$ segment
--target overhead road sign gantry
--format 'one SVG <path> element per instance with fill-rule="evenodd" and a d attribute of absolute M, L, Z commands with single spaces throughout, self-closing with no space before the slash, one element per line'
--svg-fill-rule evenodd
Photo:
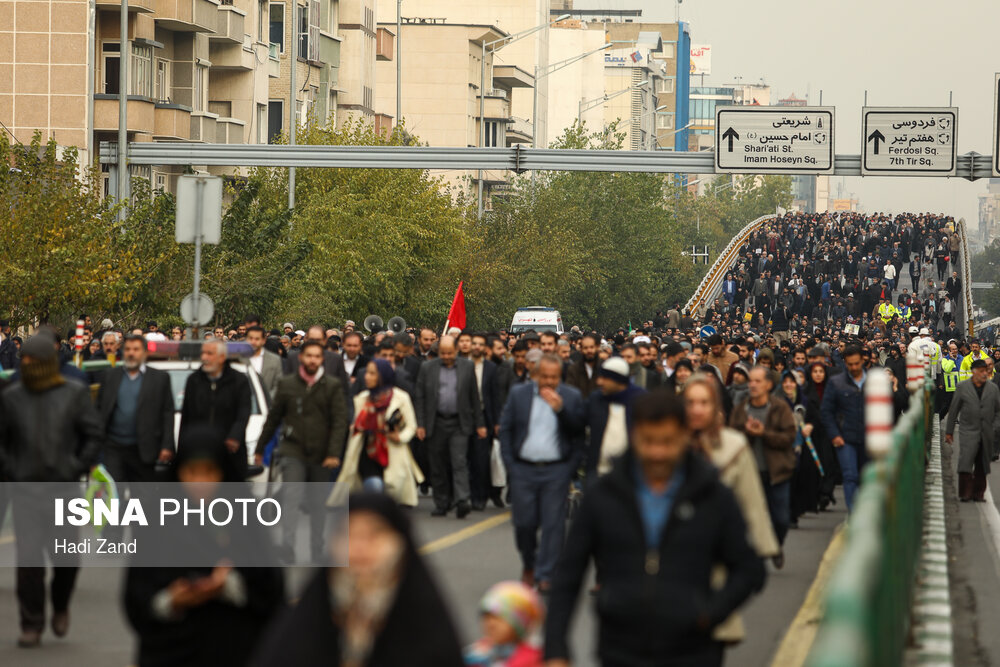
<path fill-rule="evenodd" d="M 996 147 L 1000 146 L 1000 73 L 995 74 L 994 101 L 994 129 L 993 146 L 992 173 L 993 177 L 1000 177 L 1000 150 Z"/>
<path fill-rule="evenodd" d="M 718 107 L 716 113 L 715 173 L 759 174 L 834 174 L 835 112 L 833 107 L 803 107 L 799 108 L 752 106 L 739 107 Z"/>
<path fill-rule="evenodd" d="M 864 107 L 862 120 L 863 136 L 862 175 L 927 176 L 955 176 L 957 172 L 957 155 L 956 146 L 958 109 L 949 107 L 902 108 L 884 107 Z"/>

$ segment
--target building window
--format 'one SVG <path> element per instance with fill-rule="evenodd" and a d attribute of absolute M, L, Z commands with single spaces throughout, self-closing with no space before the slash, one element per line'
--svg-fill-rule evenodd
<path fill-rule="evenodd" d="M 671 78 L 662 78 L 657 80 L 657 94 L 673 94 L 675 91 L 675 79 Z"/>
<path fill-rule="evenodd" d="M 672 130 L 674 126 L 674 115 L 671 113 L 658 113 L 656 117 L 656 126 L 658 130 Z"/>
<path fill-rule="evenodd" d="M 131 54 L 130 86 L 131 94 L 151 98 L 153 93 L 152 60 L 152 47 L 132 45 Z"/>
<path fill-rule="evenodd" d="M 309 15 L 308 30 L 308 60 L 315 62 L 319 62 L 320 58 L 319 53 L 320 13 L 320 4 L 319 0 L 310 0 L 308 8 Z"/>
<path fill-rule="evenodd" d="M 267 113 L 267 143 L 273 144 L 282 131 L 284 115 L 284 100 L 270 100 L 268 104 Z"/>
<path fill-rule="evenodd" d="M 504 127 L 501 123 L 494 121 L 487 121 L 485 128 L 485 147 L 505 147 Z"/>
<path fill-rule="evenodd" d="M 256 118 L 256 134 L 255 143 L 261 144 L 268 143 L 269 138 L 268 133 L 268 109 L 267 105 L 261 104 L 256 104 L 257 111 Z"/>
<path fill-rule="evenodd" d="M 116 42 L 103 42 L 102 48 L 103 93 L 108 94 L 115 95 L 119 94 L 120 72 L 120 45 Z"/>
<path fill-rule="evenodd" d="M 155 85 L 154 94 L 155 99 L 161 102 L 167 102 L 170 98 L 170 79 L 169 74 L 170 62 L 164 59 L 156 59 Z"/>
<path fill-rule="evenodd" d="M 208 106 L 208 66 L 198 64 L 195 67 L 195 73 L 194 88 L 192 98 L 193 102 L 192 106 L 194 111 L 204 112 Z"/>
<path fill-rule="evenodd" d="M 280 53 L 284 53 L 285 49 L 285 29 L 284 25 L 285 7 L 285 2 L 270 2 L 269 7 L 270 35 L 269 34 L 270 43 L 278 44 Z"/>
<path fill-rule="evenodd" d="M 296 5 L 298 13 L 298 57 L 304 60 L 308 60 L 309 52 L 309 14 L 308 7 L 301 7 Z"/>

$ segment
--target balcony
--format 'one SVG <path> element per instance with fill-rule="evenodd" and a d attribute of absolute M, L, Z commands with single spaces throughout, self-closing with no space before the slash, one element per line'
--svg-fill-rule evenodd
<path fill-rule="evenodd" d="M 395 37 L 387 28 L 378 28 L 376 38 L 376 59 L 379 61 L 391 61 L 394 59 Z"/>
<path fill-rule="evenodd" d="M 190 122 L 190 140 L 199 142 L 210 143 L 215 142 L 217 135 L 217 124 L 218 114 L 196 111 L 191 113 Z"/>
<path fill-rule="evenodd" d="M 216 143 L 225 144 L 240 144 L 244 143 L 244 132 L 245 124 L 242 120 L 226 117 L 221 117 L 216 120 Z"/>
<path fill-rule="evenodd" d="M 505 91 L 487 91 L 484 106 L 484 115 L 487 120 L 496 120 L 507 121 L 510 116 L 510 105 L 505 95 L 502 97 L 493 95 L 490 93 Z M 479 101 L 477 97 L 475 112 L 477 117 L 479 112 Z"/>
<path fill-rule="evenodd" d="M 191 111 L 189 107 L 175 104 L 163 103 L 157 103 L 155 106 L 153 139 L 158 140 L 186 140 L 190 139 L 191 123 L 190 119 Z"/>
<path fill-rule="evenodd" d="M 280 45 L 276 43 L 269 43 L 268 62 L 268 76 L 271 78 L 276 78 L 280 77 Z"/>
<path fill-rule="evenodd" d="M 511 117 L 506 129 L 506 140 L 508 146 L 515 144 L 528 143 L 532 142 L 533 129 L 532 124 L 529 120 L 517 117 Z"/>
<path fill-rule="evenodd" d="M 339 68 L 340 64 L 341 40 L 334 36 L 321 31 L 320 36 L 320 58 L 321 62 L 331 65 L 335 68 Z"/>
<path fill-rule="evenodd" d="M 155 0 L 155 21 L 159 27 L 181 32 L 215 32 L 218 26 L 219 12 L 219 2 L 215 0 Z"/>
<path fill-rule="evenodd" d="M 493 68 L 493 82 L 501 84 L 510 88 L 530 88 L 534 87 L 534 78 L 532 74 L 515 66 L 509 65 L 498 65 Z"/>
<path fill-rule="evenodd" d="M 148 98 L 135 96 L 129 96 L 127 101 L 126 120 L 128 132 L 152 134 L 155 126 L 154 115 L 154 102 Z M 117 95 L 95 94 L 94 99 L 94 131 L 117 131 L 119 121 L 118 117 L 119 99 Z"/>
<path fill-rule="evenodd" d="M 209 34 L 209 39 L 215 42 L 229 42 L 242 45 L 244 38 L 244 28 L 246 12 L 230 4 L 223 3 L 218 9 L 217 18 L 217 24 L 214 32 Z"/>
<path fill-rule="evenodd" d="M 234 44 L 230 42 L 211 41 L 209 45 L 211 66 L 212 70 L 240 70 L 253 71 L 255 66 L 255 55 L 253 51 L 245 49 L 242 44 Z"/>
<path fill-rule="evenodd" d="M 155 0 L 128 0 L 128 12 L 149 13 L 155 11 Z M 96 6 L 97 10 L 108 9 L 120 10 L 121 2 L 113 0 L 96 0 Z"/>

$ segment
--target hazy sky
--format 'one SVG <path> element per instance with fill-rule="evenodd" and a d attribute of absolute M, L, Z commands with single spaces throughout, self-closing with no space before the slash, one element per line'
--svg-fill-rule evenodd
<path fill-rule="evenodd" d="M 1000 47 L 996 46 L 1000 22 L 1000 3 L 996 0 L 957 0 L 953 2 L 922 0 L 834 0 L 821 3 L 810 0 L 684 0 L 680 7 L 681 20 L 689 23 L 693 43 L 713 45 L 712 75 L 705 77 L 706 86 L 732 83 L 738 75 L 746 83 L 763 80 L 772 87 L 772 101 L 793 93 L 818 106 L 819 90 L 823 90 L 823 105 L 837 107 L 836 153 L 857 155 L 861 149 L 861 113 L 866 88 L 869 106 L 948 106 L 949 91 L 953 91 L 953 105 L 959 108 L 957 152 L 992 154 L 994 104 L 992 98 L 994 73 L 1000 70 Z M 853 192 L 867 211 L 940 210 L 966 219 L 974 229 L 978 226 L 978 194 L 986 192 L 986 179 L 970 183 L 960 179 L 928 178 L 847 177 L 844 196 Z M 676 4 L 673 0 L 575 0 L 576 8 L 642 9 L 645 21 L 674 21 Z M 840 177 L 831 178 L 831 191 L 836 195 Z"/>

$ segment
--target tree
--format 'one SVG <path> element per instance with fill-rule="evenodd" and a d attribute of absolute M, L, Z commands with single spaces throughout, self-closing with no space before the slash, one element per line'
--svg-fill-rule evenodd
<path fill-rule="evenodd" d="M 482 313 L 483 325 L 496 326 L 503 324 L 517 306 L 532 305 L 558 306 L 566 322 L 604 329 L 625 325 L 690 295 L 695 283 L 694 267 L 681 256 L 679 229 L 667 195 L 669 190 L 662 175 L 606 172 L 551 172 L 513 178 L 508 192 L 495 205 L 495 211 L 474 227 L 477 241 L 475 264 L 468 269 L 466 285 L 473 313 Z M 554 148 L 620 150 L 624 136 L 614 125 L 604 132 L 590 133 L 583 124 L 573 125 L 553 144 Z"/>
<path fill-rule="evenodd" d="M 0 307 L 17 324 L 66 320 L 81 310 L 106 313 L 126 309 L 142 294 L 150 279 L 147 269 L 168 262 L 176 249 L 164 239 L 173 235 L 158 224 L 158 208 L 171 206 L 168 202 L 149 204 L 149 190 L 138 187 L 138 205 L 128 205 L 126 220 L 119 220 L 119 205 L 101 197 L 100 170 L 95 166 L 81 167 L 75 147 L 60 150 L 53 138 L 44 144 L 38 131 L 29 145 L 11 145 L 5 136 L 0 136 L 0 193 L 0 254 L 0 283 L 6 287 L 0 294 Z"/>
<path fill-rule="evenodd" d="M 989 282 L 1000 285 L 1000 239 L 993 241 L 990 245 L 986 246 L 982 252 L 973 256 L 971 260 L 971 275 L 975 276 L 977 281 Z M 976 304 L 994 316 L 1000 314 L 1000 288 L 994 287 L 988 290 L 977 290 L 974 295 Z"/>

